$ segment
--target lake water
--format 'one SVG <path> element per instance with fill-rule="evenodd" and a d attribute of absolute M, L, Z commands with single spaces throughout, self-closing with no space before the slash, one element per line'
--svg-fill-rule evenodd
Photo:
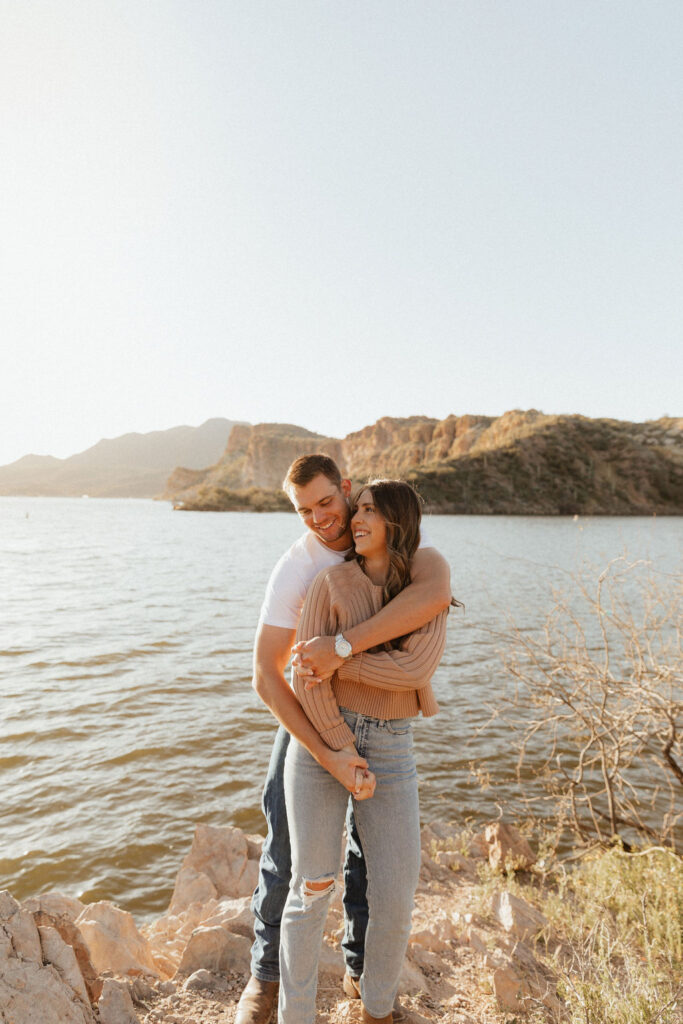
<path fill-rule="evenodd" d="M 53 887 L 90 900 L 110 898 L 140 917 L 165 909 L 177 871 L 198 821 L 264 831 L 259 798 L 276 724 L 250 687 L 252 642 L 264 587 L 274 562 L 303 529 L 293 514 L 179 513 L 153 501 L 0 498 L 0 708 L 0 888 L 9 888 L 18 899 Z M 552 603 L 552 587 L 568 585 L 568 575 L 589 563 L 602 568 L 613 557 L 646 558 L 670 572 L 681 566 L 683 519 L 667 518 L 443 517 L 428 520 L 429 535 L 451 563 L 454 594 L 466 603 L 466 612 L 451 615 L 446 653 L 433 683 L 443 713 L 416 726 L 423 820 L 446 818 L 485 820 L 497 815 L 495 802 L 506 803 L 505 785 L 483 795 L 468 776 L 467 763 L 482 755 L 498 766 L 513 762 L 508 731 L 498 723 L 476 736 L 507 683 L 491 633 L 510 614 L 523 628 L 536 628 Z"/>

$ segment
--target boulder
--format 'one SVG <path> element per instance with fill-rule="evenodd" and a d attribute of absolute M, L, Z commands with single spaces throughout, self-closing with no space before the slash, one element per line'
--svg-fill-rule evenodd
<path fill-rule="evenodd" d="M 251 959 L 251 941 L 244 936 L 233 934 L 221 926 L 207 927 L 202 926 L 193 932 L 183 952 L 177 972 L 180 976 L 189 975 L 202 968 L 219 974 L 229 971 L 249 971 Z"/>
<path fill-rule="evenodd" d="M 12 955 L 4 958 L 0 953 L 0 1007 L 2 1011 L 2 1020 L 16 1024 L 94 1024 L 93 1012 L 76 996 L 70 986 L 64 982 L 54 967 Z"/>
<path fill-rule="evenodd" d="M 200 823 L 196 827 L 192 846 L 182 865 L 177 877 L 170 907 L 171 913 L 177 913 L 193 902 L 204 902 L 213 897 L 232 899 L 251 895 L 258 880 L 258 845 L 253 837 L 248 838 L 240 829 L 231 827 L 218 828 Z"/>
<path fill-rule="evenodd" d="M 410 946 L 410 957 L 421 969 L 433 971 L 440 975 L 448 974 L 448 965 L 438 954 L 427 949 L 418 944 Z"/>
<path fill-rule="evenodd" d="M 42 951 L 39 933 L 32 915 L 19 904 L 6 889 L 0 892 L 0 932 L 4 931 L 5 936 L 9 943 L 8 955 L 12 954 L 37 963 L 42 963 Z"/>
<path fill-rule="evenodd" d="M 476 873 L 476 867 L 473 860 L 456 851 L 448 850 L 438 850 L 433 858 L 440 866 L 445 867 L 454 872 L 463 872 L 469 876 L 474 877 Z"/>
<path fill-rule="evenodd" d="M 405 958 L 399 984 L 399 993 L 405 995 L 416 995 L 429 989 L 424 975 L 417 965 Z"/>
<path fill-rule="evenodd" d="M 91 961 L 88 948 L 79 929 L 68 917 L 63 915 L 57 916 L 40 910 L 33 913 L 34 920 L 38 926 L 45 926 L 53 928 L 58 932 L 63 941 L 73 949 L 88 996 L 89 1003 L 93 1005 L 98 1002 L 102 989 L 102 983 Z"/>
<path fill-rule="evenodd" d="M 492 908 L 493 914 L 506 931 L 523 941 L 535 938 L 548 927 L 548 921 L 542 913 L 522 899 L 506 891 L 495 893 L 492 900 Z"/>
<path fill-rule="evenodd" d="M 100 1024 L 139 1024 L 130 993 L 125 985 L 111 979 L 105 979 L 98 1005 Z"/>
<path fill-rule="evenodd" d="M 535 863 L 536 859 L 528 843 L 514 826 L 500 822 L 495 822 L 486 827 L 484 835 L 488 850 L 489 865 L 496 870 L 502 871 L 527 869 Z"/>
<path fill-rule="evenodd" d="M 196 971 L 186 979 L 182 987 L 184 991 L 201 991 L 211 989 L 215 986 L 216 978 L 211 972 L 205 969 L 201 969 Z"/>
<path fill-rule="evenodd" d="M 253 941 L 254 933 L 254 916 L 251 910 L 251 896 L 246 896 L 239 899 L 225 899 L 220 901 L 211 914 L 200 923 L 208 927 L 219 925 L 236 934 L 243 935 Z"/>
<path fill-rule="evenodd" d="M 560 1004 L 557 996 L 555 979 L 549 970 L 536 959 L 528 948 L 521 943 L 516 943 L 509 956 L 497 952 L 492 977 L 492 987 L 497 1000 L 504 1009 L 526 1011 L 538 1006 L 539 1002 L 554 1013 L 559 1012 Z"/>
<path fill-rule="evenodd" d="M 183 866 L 177 875 L 169 909 L 174 914 L 178 914 L 191 905 L 195 904 L 200 906 L 218 898 L 218 891 L 207 874 L 196 871 L 192 866 Z"/>
<path fill-rule="evenodd" d="M 109 971 L 122 975 L 151 974 L 156 976 L 157 972 L 148 943 L 138 930 L 131 915 L 107 901 L 99 901 L 87 906 L 77 919 L 76 924 L 86 943 L 93 965 L 98 973 Z"/>
<path fill-rule="evenodd" d="M 43 912 L 57 918 L 64 917 L 74 922 L 84 909 L 85 905 L 79 899 L 56 892 L 48 892 L 35 897 L 31 897 L 23 901 L 22 907 L 33 914 Z"/>
<path fill-rule="evenodd" d="M 82 1001 L 87 1006 L 91 1005 L 73 948 L 64 942 L 56 929 L 48 926 L 38 926 L 44 961 L 53 965 L 62 979 Z"/>

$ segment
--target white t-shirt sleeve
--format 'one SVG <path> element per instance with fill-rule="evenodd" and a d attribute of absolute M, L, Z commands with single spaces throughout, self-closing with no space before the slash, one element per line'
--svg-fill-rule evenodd
<path fill-rule="evenodd" d="M 259 623 L 290 629 L 297 628 L 307 591 L 306 583 L 297 571 L 293 562 L 286 554 L 276 565 L 270 577 L 261 609 Z"/>

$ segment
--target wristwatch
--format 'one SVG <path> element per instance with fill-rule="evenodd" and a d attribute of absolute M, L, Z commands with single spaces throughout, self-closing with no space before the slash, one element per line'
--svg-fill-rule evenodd
<path fill-rule="evenodd" d="M 348 659 L 352 653 L 352 645 L 345 638 L 341 632 L 335 636 L 335 652 L 339 658 Z"/>

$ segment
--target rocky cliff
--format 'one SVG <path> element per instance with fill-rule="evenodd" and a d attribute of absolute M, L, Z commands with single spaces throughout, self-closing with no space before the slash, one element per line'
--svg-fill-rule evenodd
<path fill-rule="evenodd" d="M 304 452 L 323 451 L 335 459 L 344 473 L 358 483 L 372 476 L 398 476 L 414 481 L 431 511 L 465 514 L 683 514 L 683 419 L 668 418 L 642 423 L 572 416 L 549 416 L 535 410 L 515 410 L 498 417 L 453 415 L 441 420 L 420 416 L 399 419 L 387 417 L 343 439 L 328 438 L 292 425 L 270 424 L 234 427 L 223 456 L 216 464 L 196 473 L 180 468 L 171 475 L 164 496 L 189 509 L 212 509 L 284 507 L 276 504 L 279 486 L 290 462 Z"/>

